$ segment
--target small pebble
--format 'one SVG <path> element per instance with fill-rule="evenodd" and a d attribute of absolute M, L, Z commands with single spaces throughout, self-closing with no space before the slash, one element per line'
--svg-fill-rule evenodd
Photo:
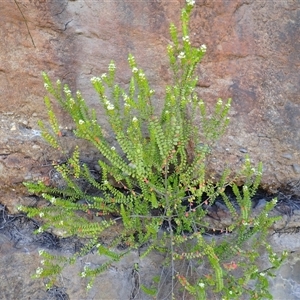
<path fill-rule="evenodd" d="M 267 202 L 264 198 L 262 199 L 260 199 L 255 207 L 255 209 L 257 209 L 264 208 Z"/>
<path fill-rule="evenodd" d="M 293 164 L 292 167 L 294 171 L 296 174 L 300 174 L 300 166 L 297 164 Z"/>
<path fill-rule="evenodd" d="M 95 163 L 94 168 L 96 171 L 101 171 L 101 167 L 97 164 L 96 165 Z"/>
<path fill-rule="evenodd" d="M 292 154 L 288 153 L 284 153 L 282 156 L 282 157 L 290 160 L 294 158 L 293 157 Z"/>

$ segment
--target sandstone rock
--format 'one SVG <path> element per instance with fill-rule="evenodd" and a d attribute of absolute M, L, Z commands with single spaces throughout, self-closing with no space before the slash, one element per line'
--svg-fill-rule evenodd
<path fill-rule="evenodd" d="M 171 81 L 165 48 L 169 39 L 168 28 L 170 20 L 178 24 L 180 8 L 184 5 L 184 0 L 170 1 L 69 1 L 0 1 L 0 177 L 1 201 L 13 213 L 17 204 L 36 204 L 36 199 L 22 196 L 26 193 L 22 186 L 22 180 L 47 179 L 52 168 L 52 161 L 61 158 L 42 140 L 37 124 L 38 119 L 46 120 L 47 116 L 43 103 L 45 93 L 40 75 L 42 71 L 47 71 L 53 79 L 59 78 L 70 85 L 72 91 L 81 90 L 91 107 L 97 106 L 98 101 L 88 79 L 105 71 L 110 60 L 115 59 L 117 66 L 117 79 L 124 85 L 128 84 L 130 74 L 127 65 L 127 56 L 130 51 L 148 76 L 156 93 L 156 106 L 160 106 L 165 84 Z M 299 151 L 299 93 L 299 58 L 300 3 L 296 1 L 256 1 L 252 0 L 210 1 L 198 0 L 192 16 L 190 40 L 197 45 L 206 44 L 209 50 L 198 71 L 199 76 L 198 91 L 202 98 L 212 106 L 218 97 L 232 97 L 231 124 L 225 136 L 215 148 L 210 167 L 212 175 L 220 173 L 225 164 L 236 171 L 241 166 L 246 150 L 253 162 L 264 161 L 263 185 L 271 191 L 289 183 L 293 193 L 300 194 L 299 177 L 300 156 Z M 13 243 L 5 237 L 0 236 L 0 261 L 2 272 L 0 283 L 1 293 L 8 299 L 51 299 L 51 294 L 45 292 L 42 282 L 30 280 L 30 276 L 39 264 L 37 249 L 26 246 L 16 250 Z M 133 286 L 132 265 L 139 260 L 134 252 L 125 263 L 112 268 L 107 277 L 100 277 L 96 288 L 91 291 L 93 299 L 129 299 Z M 299 295 L 298 263 L 296 259 L 288 264 L 274 285 L 278 292 L 287 291 L 276 298 L 296 299 Z M 85 286 L 76 275 L 81 265 L 96 259 L 92 255 L 76 263 L 73 270 L 67 269 L 59 288 L 64 288 L 71 299 L 88 299 L 84 291 Z M 294 234 L 275 234 L 272 241 L 280 250 L 287 248 L 299 255 L 297 224 L 299 217 L 296 213 L 293 223 Z M 159 267 L 160 257 L 156 257 L 142 265 L 141 272 L 149 273 L 148 283 Z M 72 126 L 69 119 L 56 106 L 56 111 L 61 117 L 63 128 L 70 132 Z M 98 154 L 81 141 L 87 161 L 93 161 Z M 76 142 L 71 135 L 66 135 L 65 143 L 73 147 Z M 276 223 L 277 229 L 290 223 L 287 215 L 282 224 Z M 100 122 L 104 124 L 103 111 L 99 110 Z M 224 223 L 231 221 L 222 216 Z"/>
<path fill-rule="evenodd" d="M 43 176 L 40 163 L 53 155 L 49 148 L 42 142 L 36 125 L 38 119 L 47 119 L 43 101 L 44 89 L 40 74 L 45 69 L 53 79 L 59 78 L 68 83 L 73 91 L 80 89 L 92 108 L 99 102 L 89 83 L 90 78 L 105 71 L 110 60 L 115 59 L 118 69 L 117 78 L 121 84 L 128 84 L 129 72 L 127 65 L 127 56 L 129 52 L 135 55 L 138 63 L 145 71 L 156 92 L 156 105 L 160 106 L 165 84 L 169 82 L 170 77 L 165 49 L 169 39 L 168 28 L 170 20 L 178 24 L 180 9 L 184 4 L 184 0 L 135 2 L 127 1 L 51 1 L 0 2 L 0 58 L 2 62 L 0 73 L 0 186 L 18 184 L 27 178 Z M 191 21 L 191 40 L 195 45 L 207 44 L 208 51 L 198 72 L 200 78 L 198 90 L 202 98 L 212 105 L 218 97 L 233 97 L 231 116 L 232 121 L 227 133 L 217 146 L 211 161 L 210 169 L 212 173 L 219 173 L 225 165 L 237 170 L 240 166 L 244 156 L 240 149 L 246 149 L 254 163 L 264 161 L 263 185 L 271 191 L 290 182 L 298 182 L 300 161 L 299 146 L 299 50 L 299 17 L 300 5 L 298 1 L 256 1 L 236 0 L 228 2 L 210 2 L 198 0 Z M 11 155 L 17 155 L 20 165 L 13 167 L 5 159 Z M 70 119 L 62 117 L 62 126 L 71 128 Z M 103 113 L 99 110 L 100 122 L 104 124 Z M 58 115 L 62 114 L 57 107 Z M 94 152 L 88 154 L 93 157 Z"/>

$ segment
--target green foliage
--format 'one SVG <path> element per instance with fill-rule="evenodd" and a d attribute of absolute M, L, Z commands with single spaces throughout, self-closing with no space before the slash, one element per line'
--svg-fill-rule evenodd
<path fill-rule="evenodd" d="M 199 98 L 196 92 L 197 77 L 194 72 L 206 51 L 206 45 L 196 48 L 191 45 L 188 26 L 193 1 L 188 1 L 181 15 L 181 37 L 174 23 L 169 27 L 172 41 L 167 48 L 173 80 L 166 88 L 164 103 L 161 114 L 155 114 L 152 102 L 156 92 L 151 89 L 145 74 L 137 65 L 134 57 L 130 53 L 128 60 L 132 73 L 129 86 L 124 88 L 115 83 L 116 66 L 112 60 L 106 74 L 90 79 L 105 112 L 114 138 L 118 142 L 118 147 L 111 146 L 97 118 L 97 110 L 90 109 L 79 91 L 74 96 L 68 86 L 58 81 L 53 85 L 47 74 L 43 74 L 46 90 L 72 118 L 76 127 L 74 131 L 76 136 L 91 143 L 103 157 L 98 163 L 101 170 L 101 178 L 95 177 L 87 165 L 81 162 L 80 152 L 77 146 L 66 163 L 54 166 L 65 182 L 65 187 L 49 186 L 42 182 L 24 183 L 30 192 L 42 196 L 50 205 L 38 208 L 19 207 L 31 217 L 41 217 L 44 222 L 37 232 L 54 227 L 60 229 L 67 235 L 75 235 L 91 240 L 80 252 L 69 258 L 59 257 L 41 251 L 42 265 L 34 277 L 48 277 L 50 286 L 65 265 L 73 263 L 77 257 L 96 249 L 98 254 L 107 258 L 105 263 L 93 269 L 86 267 L 80 275 L 90 280 L 87 287 L 91 287 L 96 276 L 107 269 L 111 264 L 118 261 L 132 249 L 143 248 L 142 258 L 154 251 L 163 251 L 171 269 L 172 293 L 174 298 L 176 281 L 180 282 L 186 291 L 199 299 L 206 299 L 212 291 L 220 299 L 239 299 L 246 293 L 253 299 L 270 298 L 267 279 L 281 263 L 285 255 L 277 256 L 266 242 L 268 229 L 276 219 L 268 217 L 268 212 L 275 206 L 275 200 L 267 204 L 258 216 L 253 217 L 251 199 L 259 186 L 262 169 L 261 164 L 255 170 L 247 157 L 243 169 L 238 176 L 243 177 L 245 183 L 242 189 L 229 180 L 229 170 L 225 170 L 218 182 L 213 182 L 206 173 L 206 164 L 213 144 L 224 132 L 229 121 L 228 115 L 231 99 L 225 103 L 219 98 L 212 114 L 208 114 L 204 101 Z M 206 239 L 204 234 L 209 226 L 205 221 L 207 210 L 217 198 L 221 196 L 233 220 L 230 228 L 222 228 L 227 234 L 223 241 Z M 49 117 L 50 128 L 39 122 L 43 137 L 55 148 L 65 153 L 61 146 L 61 131 L 49 98 L 44 98 Z M 258 252 L 265 248 L 270 257 L 270 268 L 262 270 L 258 263 Z M 154 280 L 154 286 L 141 285 L 142 292 L 159 298 L 159 280 Z M 224 191 L 227 186 L 231 186 L 238 205 L 233 204 Z M 114 237 L 110 243 L 102 241 L 102 232 L 109 232 Z M 175 267 L 178 261 L 185 261 L 187 266 L 185 273 Z M 116 245 L 124 244 L 128 247 L 125 251 L 116 250 Z M 204 266 L 205 273 L 199 272 L 200 265 Z M 163 234 L 157 235 L 163 228 L 167 228 Z M 200 117 L 200 128 L 195 120 Z"/>

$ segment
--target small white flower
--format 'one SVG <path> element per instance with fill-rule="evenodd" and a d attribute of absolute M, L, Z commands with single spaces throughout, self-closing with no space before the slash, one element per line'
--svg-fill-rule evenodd
<path fill-rule="evenodd" d="M 137 73 L 138 71 L 139 70 L 135 67 L 133 67 L 132 70 L 133 73 Z"/>
<path fill-rule="evenodd" d="M 39 227 L 37 231 L 38 233 L 42 233 L 44 231 L 42 227 Z"/>
<path fill-rule="evenodd" d="M 152 89 L 149 91 L 150 95 L 153 95 L 155 92 L 156 91 Z"/>
<path fill-rule="evenodd" d="M 186 0 L 187 5 L 194 6 L 195 2 L 195 0 Z"/>
<path fill-rule="evenodd" d="M 206 285 L 202 282 L 201 281 L 198 285 L 202 288 L 206 287 L 204 286 Z"/>
<path fill-rule="evenodd" d="M 134 56 L 130 55 L 128 58 L 128 63 L 129 61 L 130 65 L 135 64 L 135 60 Z"/>
<path fill-rule="evenodd" d="M 230 290 L 229 293 L 231 295 L 234 293 Z"/>
<path fill-rule="evenodd" d="M 62 219 L 59 223 L 61 225 L 65 224 L 64 223 Z"/>
<path fill-rule="evenodd" d="M 64 89 L 64 91 L 67 95 L 71 95 L 71 92 L 67 86 L 65 86 Z"/>
<path fill-rule="evenodd" d="M 179 59 L 184 59 L 185 57 L 185 53 L 184 52 L 180 52 L 180 54 L 178 56 Z"/>
<path fill-rule="evenodd" d="M 104 72 L 101 76 L 102 79 L 106 78 L 107 76 L 106 72 L 105 74 Z"/>
<path fill-rule="evenodd" d="M 40 213 L 39 214 L 39 215 L 41 219 L 44 215 L 44 213 L 42 212 Z"/>
<path fill-rule="evenodd" d="M 185 36 L 181 39 L 183 39 L 183 41 L 188 42 L 190 42 L 189 37 L 190 36 Z"/>
<path fill-rule="evenodd" d="M 60 85 L 61 83 L 62 82 L 58 79 L 56 82 L 57 85 Z"/>
<path fill-rule="evenodd" d="M 92 288 L 92 284 L 90 282 L 87 286 L 87 290 L 91 289 Z"/>
<path fill-rule="evenodd" d="M 109 102 L 107 104 L 107 110 L 114 110 L 114 105 Z"/>
<path fill-rule="evenodd" d="M 139 78 L 142 80 L 146 79 L 145 78 L 145 74 L 141 72 L 139 74 Z"/>
<path fill-rule="evenodd" d="M 245 226 L 250 225 L 244 220 L 243 219 L 242 224 Z"/>
<path fill-rule="evenodd" d="M 130 107 L 130 104 L 126 102 L 124 104 L 125 107 Z"/>
<path fill-rule="evenodd" d="M 109 68 L 109 71 L 114 71 L 116 68 L 115 64 L 112 62 L 109 64 L 108 70 Z"/>
<path fill-rule="evenodd" d="M 50 86 L 46 83 L 44 83 L 44 87 L 47 91 L 49 87 Z"/>
<path fill-rule="evenodd" d="M 41 264 L 44 265 L 45 264 L 45 260 L 41 260 Z"/>
<path fill-rule="evenodd" d="M 116 148 L 113 146 L 112 145 L 111 150 L 115 151 Z"/>
<path fill-rule="evenodd" d="M 106 181 L 105 179 L 103 182 L 104 185 L 107 185 L 108 183 L 107 179 Z"/>
<path fill-rule="evenodd" d="M 205 44 L 204 44 L 200 46 L 200 50 L 204 53 L 206 52 L 207 48 Z"/>
<path fill-rule="evenodd" d="M 18 207 L 17 205 L 17 210 L 21 211 L 23 208 L 22 204 L 21 206 L 20 204 Z"/>
<path fill-rule="evenodd" d="M 219 98 L 217 102 L 218 103 L 216 104 L 221 106 L 223 103 L 222 99 Z"/>
<path fill-rule="evenodd" d="M 79 91 L 77 91 L 76 94 L 79 99 L 81 96 L 81 92 Z"/>
<path fill-rule="evenodd" d="M 39 256 L 42 256 L 45 251 L 42 249 L 37 252 L 39 252 Z"/>
<path fill-rule="evenodd" d="M 139 120 L 135 117 L 133 117 L 132 122 L 137 122 Z"/>
<path fill-rule="evenodd" d="M 258 274 L 261 276 L 264 277 L 265 275 L 266 274 L 262 272 Z"/>
<path fill-rule="evenodd" d="M 54 197 L 53 196 L 50 200 L 51 203 L 54 204 L 56 203 L 56 198 Z"/>
<path fill-rule="evenodd" d="M 230 102 L 229 104 L 228 102 L 225 106 L 228 108 L 232 107 L 231 106 Z"/>
<path fill-rule="evenodd" d="M 43 268 L 39 267 L 36 269 L 36 276 L 38 277 L 42 274 L 43 270 Z"/>
<path fill-rule="evenodd" d="M 81 272 L 80 276 L 83 278 L 86 277 L 86 272 Z"/>
<path fill-rule="evenodd" d="M 92 76 L 91 81 L 94 85 L 96 82 L 100 82 L 102 80 L 98 77 L 93 77 Z"/>
<path fill-rule="evenodd" d="M 81 125 L 85 123 L 83 120 L 79 120 L 78 124 L 79 122 L 79 125 Z"/>

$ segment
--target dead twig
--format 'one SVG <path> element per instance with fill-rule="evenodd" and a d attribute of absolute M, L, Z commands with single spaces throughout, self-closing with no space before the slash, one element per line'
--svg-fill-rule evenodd
<path fill-rule="evenodd" d="M 34 41 L 29 29 L 27 21 L 17 1 L 15 0 L 14 1 L 15 3 L 18 8 L 18 9 L 20 12 L 22 16 L 26 26 L 27 30 L 32 42 L 33 46 L 36 48 Z"/>

